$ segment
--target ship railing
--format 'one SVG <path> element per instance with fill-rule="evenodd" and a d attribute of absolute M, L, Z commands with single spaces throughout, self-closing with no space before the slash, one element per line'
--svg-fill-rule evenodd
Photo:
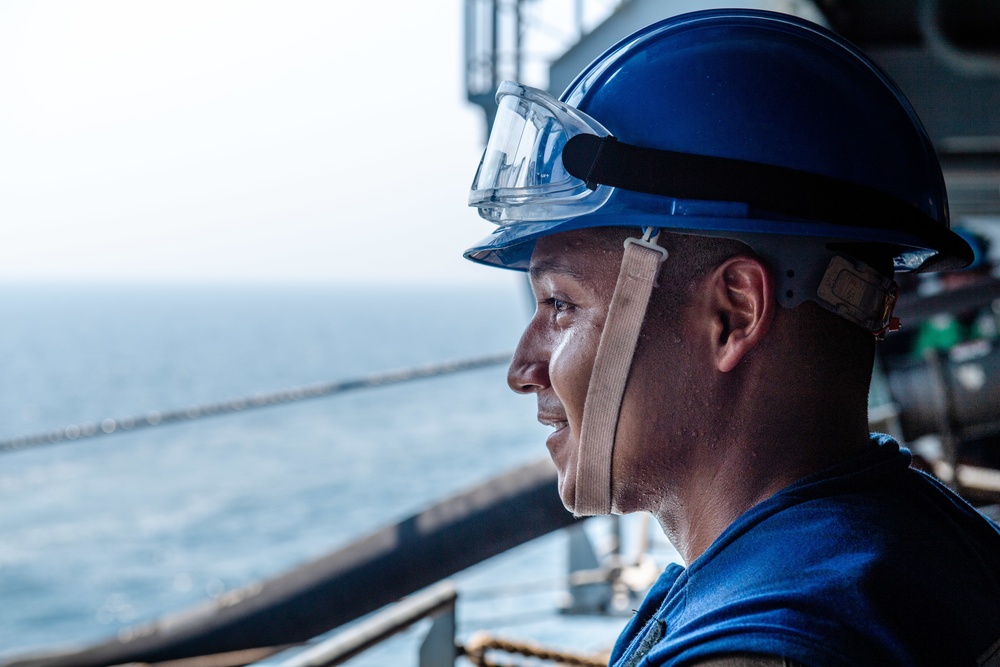
<path fill-rule="evenodd" d="M 340 664 L 425 619 L 431 619 L 431 625 L 419 648 L 419 667 L 453 667 L 459 651 L 455 638 L 455 609 L 458 591 L 450 581 L 443 581 L 388 607 L 353 626 L 279 663 L 279 667 L 330 667 Z"/>
<path fill-rule="evenodd" d="M 388 607 L 353 626 L 300 652 L 284 661 L 277 663 L 277 667 L 332 667 L 343 663 L 425 619 L 429 619 L 431 623 L 418 649 L 418 667 L 454 667 L 458 658 L 463 657 L 476 667 L 517 663 L 493 661 L 490 652 L 507 655 L 508 660 L 516 656 L 530 660 L 576 667 L 602 667 L 608 663 L 609 651 L 603 651 L 592 654 L 583 654 L 544 646 L 530 642 L 522 642 L 499 638 L 485 632 L 478 632 L 463 643 L 458 641 L 456 635 L 456 607 L 458 595 L 456 587 L 447 579 Z"/>

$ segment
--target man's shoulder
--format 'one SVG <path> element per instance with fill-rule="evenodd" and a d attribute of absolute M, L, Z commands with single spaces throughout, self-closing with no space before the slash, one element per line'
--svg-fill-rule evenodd
<path fill-rule="evenodd" d="M 882 568 L 879 564 L 904 558 L 912 565 L 913 561 L 958 563 L 984 561 L 1000 568 L 1000 530 L 941 483 L 909 467 L 910 455 L 890 441 L 893 447 L 880 447 L 860 462 L 799 481 L 741 516 L 716 542 L 712 559 L 726 552 L 755 567 L 767 559 L 794 569 L 853 554 L 849 562 L 838 561 L 838 570 L 851 569 L 853 577 L 866 567 Z"/>
<path fill-rule="evenodd" d="M 781 657 L 747 654 L 733 654 L 708 658 L 689 664 L 688 667 L 808 667 L 802 663 L 788 658 Z"/>
<path fill-rule="evenodd" d="M 805 664 L 915 664 L 916 656 L 975 657 L 998 639 L 989 619 L 1000 617 L 1000 533 L 950 492 L 912 471 L 898 471 L 872 481 L 812 480 L 742 517 L 693 566 L 654 591 L 655 619 L 664 621 L 664 637 L 649 650 L 652 661 L 671 655 L 703 660 L 721 654 L 788 656 Z M 643 625 L 653 616 L 648 610 Z"/>
<path fill-rule="evenodd" d="M 759 600 L 763 594 L 792 605 L 796 599 L 821 600 L 820 606 L 844 613 L 852 610 L 882 616 L 882 607 L 904 608 L 909 604 L 925 606 L 927 600 L 948 601 L 960 618 L 964 601 L 980 598 L 1000 614 L 1000 530 L 954 494 L 916 471 L 907 470 L 882 485 L 860 485 L 830 493 L 793 493 L 794 499 L 777 499 L 775 507 L 732 527 L 732 534 L 723 536 L 702 564 L 696 561 L 689 574 L 688 606 L 699 600 L 709 608 L 744 598 Z"/>

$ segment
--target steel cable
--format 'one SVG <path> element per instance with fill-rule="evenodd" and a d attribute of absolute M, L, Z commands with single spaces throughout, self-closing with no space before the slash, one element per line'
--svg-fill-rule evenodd
<path fill-rule="evenodd" d="M 43 432 L 0 440 L 0 453 L 15 451 L 38 446 L 106 435 L 174 423 L 189 421 L 335 395 L 356 390 L 401 383 L 477 369 L 509 362 L 511 353 L 502 353 L 487 356 L 395 370 L 343 381 L 315 383 L 272 392 L 261 393 L 179 409 L 160 411 L 154 410 L 143 415 L 104 419 L 99 422 L 85 422 Z"/>

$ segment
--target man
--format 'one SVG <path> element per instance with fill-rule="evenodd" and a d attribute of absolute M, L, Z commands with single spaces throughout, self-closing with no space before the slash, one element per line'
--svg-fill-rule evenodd
<path fill-rule="evenodd" d="M 936 481 L 909 468 L 909 454 L 888 437 L 868 435 L 866 398 L 877 337 L 893 326 L 894 270 L 949 269 L 971 261 L 969 246 L 949 230 L 943 178 L 929 140 L 902 94 L 865 56 L 831 32 L 795 18 L 767 12 L 718 10 L 675 17 L 632 35 L 598 59 L 557 100 L 541 91 L 506 82 L 498 92 L 499 113 L 469 200 L 499 227 L 466 255 L 477 262 L 529 272 L 538 307 L 510 364 L 509 383 L 515 391 L 537 395 L 539 420 L 555 429 L 546 442 L 559 473 L 559 492 L 568 509 L 580 515 L 647 510 L 656 516 L 688 566 L 667 568 L 612 651 L 613 665 L 1000 665 L 1000 531 Z"/>

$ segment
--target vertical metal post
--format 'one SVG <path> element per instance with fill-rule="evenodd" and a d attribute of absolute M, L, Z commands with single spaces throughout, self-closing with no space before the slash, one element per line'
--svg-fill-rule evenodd
<path fill-rule="evenodd" d="M 622 536 L 621 517 L 618 515 L 610 515 L 610 539 L 609 554 L 619 559 L 622 554 Z"/>
<path fill-rule="evenodd" d="M 514 34 L 513 38 L 514 52 L 514 72 L 513 81 L 521 81 L 522 50 L 521 46 L 522 32 L 523 27 L 522 6 L 523 0 L 515 0 L 514 9 Z"/>
<path fill-rule="evenodd" d="M 602 570 L 602 566 L 582 523 L 567 527 L 569 554 L 568 552 L 569 575 L 568 599 L 560 611 L 565 614 L 602 614 L 607 611 L 612 595 L 612 587 Z M 589 574 L 586 581 L 581 581 L 581 574 Z"/>
<path fill-rule="evenodd" d="M 498 82 L 498 67 L 499 57 L 498 53 L 499 47 L 499 4 L 498 0 L 491 1 L 491 9 L 490 58 L 490 88 L 495 89 Z"/>
<path fill-rule="evenodd" d="M 961 485 L 958 476 L 958 438 L 955 432 L 953 397 L 949 375 L 949 355 L 948 351 L 930 350 L 924 356 L 934 379 L 939 409 L 938 414 L 939 426 L 942 448 L 942 459 L 951 469 L 951 479 L 944 480 L 949 487 L 957 492 L 961 492 Z"/>
<path fill-rule="evenodd" d="M 454 667 L 458 653 L 455 641 L 455 607 L 454 603 L 432 617 L 432 624 L 419 649 L 419 667 Z"/>

